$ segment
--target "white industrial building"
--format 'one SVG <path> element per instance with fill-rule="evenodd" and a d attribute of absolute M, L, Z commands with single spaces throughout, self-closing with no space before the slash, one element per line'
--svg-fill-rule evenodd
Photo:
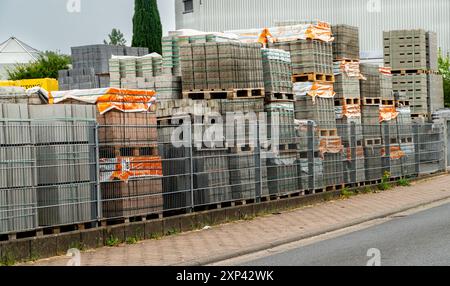
<path fill-rule="evenodd" d="M 176 29 L 195 29 L 209 32 L 267 27 L 273 26 L 285 21 L 322 20 L 334 24 L 347 24 L 360 27 L 362 57 L 381 57 L 383 48 L 382 43 L 383 31 L 399 29 L 413 29 L 420 28 L 437 32 L 439 44 L 445 51 L 450 51 L 450 0 L 444 0 L 320 0 L 310 1 L 300 0 L 176 0 Z"/>

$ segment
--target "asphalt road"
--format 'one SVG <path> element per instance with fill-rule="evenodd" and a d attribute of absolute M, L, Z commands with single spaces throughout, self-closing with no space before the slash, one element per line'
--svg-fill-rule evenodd
<path fill-rule="evenodd" d="M 375 256 L 368 257 L 368 249 L 376 249 L 380 250 L 381 266 L 450 266 L 450 203 L 442 206 L 404 217 L 397 217 L 385 223 L 346 235 L 312 244 L 281 253 L 244 263 L 247 266 L 366 266 L 369 260 Z"/>

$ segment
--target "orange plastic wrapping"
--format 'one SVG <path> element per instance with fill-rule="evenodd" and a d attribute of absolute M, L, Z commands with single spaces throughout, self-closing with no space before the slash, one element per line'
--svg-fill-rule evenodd
<path fill-rule="evenodd" d="M 315 39 L 320 40 L 326 42 L 330 42 L 334 41 L 334 39 L 332 35 L 332 31 L 331 26 L 329 23 L 318 21 L 318 23 L 314 25 L 310 25 L 308 29 L 307 29 L 305 33 L 307 39 Z"/>
<path fill-rule="evenodd" d="M 52 104 L 62 103 L 67 100 L 72 100 L 92 104 L 96 104 L 101 115 L 115 109 L 124 112 L 142 112 L 149 111 L 152 105 L 156 104 L 157 98 L 156 92 L 145 90 L 137 90 L 113 88 L 102 88 L 100 89 L 78 90 L 51 92 L 49 95 L 49 103 Z"/>
<path fill-rule="evenodd" d="M 364 150 L 362 146 L 359 146 L 355 148 L 356 154 L 356 158 L 354 159 L 364 159 Z M 352 149 L 351 147 L 347 147 L 347 160 L 350 161 L 352 160 Z"/>
<path fill-rule="evenodd" d="M 320 140 L 319 150 L 321 154 L 330 153 L 334 154 L 341 153 L 343 150 L 342 140 L 341 137 L 321 137 Z"/>
<path fill-rule="evenodd" d="M 259 37 L 258 42 L 264 45 L 265 45 L 269 42 L 269 38 L 273 38 L 273 36 L 270 32 L 268 28 L 265 28 L 262 33 L 261 33 Z"/>
<path fill-rule="evenodd" d="M 379 70 L 380 73 L 386 75 L 391 76 L 392 74 L 392 68 L 388 67 L 380 67 Z"/>
<path fill-rule="evenodd" d="M 312 97 L 314 102 L 316 97 L 329 98 L 334 98 L 334 97 L 336 93 L 334 91 L 334 87 L 332 83 L 309 82 L 299 82 L 294 84 L 294 93 L 297 95 L 306 96 L 310 96 Z"/>
<path fill-rule="evenodd" d="M 383 105 L 381 106 L 380 107 L 380 123 L 386 121 L 390 121 L 395 119 L 398 117 L 399 113 L 396 108 L 395 106 L 391 106 Z"/>
<path fill-rule="evenodd" d="M 394 160 L 398 160 L 401 159 L 406 156 L 405 152 L 401 150 L 401 147 L 399 146 L 391 146 L 390 149 L 390 158 Z M 383 147 L 381 152 L 382 156 L 386 156 L 386 149 L 384 148 Z"/>
<path fill-rule="evenodd" d="M 162 168 L 162 161 L 161 157 L 118 157 L 116 165 L 115 170 L 111 175 L 111 180 L 119 180 L 127 182 L 130 178 L 155 176 L 159 177 L 163 175 Z"/>
<path fill-rule="evenodd" d="M 254 37 L 254 30 L 230 31 L 228 32 L 237 34 L 241 42 L 253 42 L 257 41 L 264 44 L 278 42 L 286 42 L 300 40 L 305 40 L 309 39 L 314 40 L 318 40 L 326 42 L 333 42 L 334 38 L 332 35 L 331 25 L 328 23 L 319 21 L 315 24 L 303 24 L 286 26 L 266 28 L 259 34 L 259 37 Z"/>
<path fill-rule="evenodd" d="M 112 88 L 104 95 L 100 96 L 97 100 L 97 107 L 100 114 L 103 114 L 114 109 L 124 112 L 129 112 L 148 111 L 152 104 L 156 103 L 156 94 L 154 91 L 140 90 L 132 90 L 116 89 Z"/>
<path fill-rule="evenodd" d="M 348 104 L 350 105 L 345 104 L 343 107 L 343 116 L 347 117 L 348 118 L 361 118 L 362 114 L 361 113 L 361 106 L 357 104 Z"/>
<path fill-rule="evenodd" d="M 335 61 L 335 69 L 338 68 L 341 73 L 350 78 L 357 78 L 361 80 L 368 80 L 361 74 L 360 67 L 360 63 L 358 62 L 348 62 L 344 60 L 336 62 Z M 340 65 L 338 67 L 336 65 Z"/>

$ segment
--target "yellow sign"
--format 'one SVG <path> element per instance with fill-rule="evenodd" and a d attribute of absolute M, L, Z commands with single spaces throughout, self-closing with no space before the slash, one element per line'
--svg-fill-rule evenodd
<path fill-rule="evenodd" d="M 58 85 L 58 81 L 55 79 L 46 78 L 44 79 L 32 79 L 13 81 L 0 81 L 0 86 L 11 86 L 22 87 L 26 89 L 27 89 L 35 87 L 40 87 L 48 91 L 57 91 L 59 90 Z"/>

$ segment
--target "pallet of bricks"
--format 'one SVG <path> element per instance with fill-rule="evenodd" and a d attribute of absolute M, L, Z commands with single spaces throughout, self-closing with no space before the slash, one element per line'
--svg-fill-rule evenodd
<path fill-rule="evenodd" d="M 392 68 L 393 78 L 393 88 L 395 92 L 401 92 L 406 93 L 411 105 L 412 116 L 416 118 L 431 119 L 431 114 L 440 109 L 444 109 L 443 82 L 442 76 L 438 74 L 438 56 L 437 37 L 436 33 L 423 30 L 398 30 L 394 31 L 384 32 L 384 55 L 385 65 Z"/>
<path fill-rule="evenodd" d="M 365 80 L 361 74 L 360 69 L 359 31 L 357 27 L 342 25 L 335 25 L 332 29 L 335 40 L 333 44 L 334 73 L 335 77 L 334 89 L 336 93 L 335 98 L 336 120 L 337 124 L 338 134 L 342 139 L 344 150 L 344 174 L 345 184 L 350 185 L 355 185 L 365 181 L 365 163 L 363 145 L 363 137 L 361 107 L 361 103 L 360 80 Z"/>
<path fill-rule="evenodd" d="M 198 99 L 226 99 L 249 98 L 264 98 L 264 87 L 260 44 L 248 44 L 236 42 L 224 42 L 216 43 L 212 42 L 204 44 L 191 44 L 180 46 L 183 87 L 183 98 Z"/>
<path fill-rule="evenodd" d="M 151 91 L 109 88 L 78 91 L 69 91 L 52 93 L 55 103 L 64 104 L 69 104 L 82 102 L 87 104 L 96 106 L 96 118 L 98 126 L 98 136 L 100 168 L 100 185 L 102 208 L 102 219 L 110 220 L 123 219 L 127 220 L 143 218 L 154 215 L 162 216 L 163 208 L 162 179 L 162 164 L 158 147 L 155 92 Z"/>
<path fill-rule="evenodd" d="M 294 98 L 292 80 L 292 66 L 289 52 L 275 49 L 262 49 L 263 70 L 265 89 L 265 112 L 267 116 L 267 139 L 271 149 L 266 160 L 268 187 L 270 196 L 281 196 L 299 191 L 300 189 L 297 163 L 297 156 L 298 138 L 296 138 L 295 123 Z"/>
<path fill-rule="evenodd" d="M 203 140 L 206 130 L 213 128 L 221 109 L 221 101 L 209 101 L 201 100 L 195 101 L 188 99 L 186 100 L 175 100 L 163 102 L 159 105 L 157 113 L 158 119 L 158 135 L 163 163 L 163 174 L 164 206 L 166 211 L 187 211 L 199 207 L 203 207 L 211 205 L 219 205 L 223 202 L 230 202 L 232 199 L 229 174 L 228 150 L 225 146 L 224 138 L 220 135 L 217 139 Z M 179 127 L 186 124 L 189 126 L 186 131 L 192 134 L 182 134 L 174 135 Z"/>
<path fill-rule="evenodd" d="M 163 101 L 181 98 L 181 77 L 173 75 L 169 73 L 163 73 L 163 59 L 161 55 L 154 53 L 140 57 L 133 57 L 113 56 L 109 61 L 111 81 L 111 86 L 127 89 L 134 89 L 155 90 L 158 95 L 158 101 Z"/>
<path fill-rule="evenodd" d="M 1 216 L 2 223 L 1 234 L 29 231 L 45 228 L 55 228 L 60 226 L 89 223 L 96 220 L 97 216 L 95 201 L 96 196 L 95 143 L 95 119 L 93 109 L 86 106 L 75 105 L 71 106 L 41 105 L 36 101 L 32 104 L 3 104 L 0 113 L 2 120 L 0 127 L 0 154 L 2 166 L 0 166 L 1 196 Z"/>
<path fill-rule="evenodd" d="M 89 45 L 87 46 L 71 47 L 72 69 L 59 71 L 59 90 L 87 89 L 98 88 L 105 88 L 110 86 L 109 61 L 113 56 L 130 56 L 134 57 L 143 56 L 148 54 L 148 50 L 147 48 L 104 45 Z"/>
<path fill-rule="evenodd" d="M 334 93 L 333 84 L 335 80 L 333 69 L 333 60 L 331 31 L 330 29 L 328 37 L 323 37 L 303 39 L 289 37 L 285 40 L 280 40 L 268 46 L 284 50 L 290 52 L 292 63 L 293 76 L 292 76 L 295 99 L 295 114 L 296 120 L 312 120 L 316 126 L 319 139 L 319 146 L 318 150 L 311 150 L 314 157 L 314 168 L 308 169 L 311 171 L 315 170 L 316 161 L 322 164 L 322 175 L 323 181 L 314 180 L 314 190 L 322 190 L 328 188 L 340 187 L 344 184 L 343 173 L 343 165 L 342 158 L 343 154 L 342 141 L 337 132 L 334 104 Z M 300 154 L 300 158 L 304 160 L 305 154 Z M 307 174 L 313 178 L 316 174 Z M 307 140 L 307 138 L 300 138 L 300 140 Z"/>
<path fill-rule="evenodd" d="M 244 114 L 248 110 L 263 110 L 263 99 L 254 99 L 233 101 L 227 100 L 195 100 L 186 99 L 175 101 L 163 102 L 158 109 L 159 139 L 163 146 L 163 165 L 164 177 L 163 186 L 165 195 L 165 208 L 172 210 L 219 205 L 223 203 L 230 203 L 238 200 L 253 199 L 256 193 L 255 180 L 257 161 L 256 154 L 253 149 L 245 145 L 243 149 L 237 148 L 229 148 L 222 132 L 226 132 L 226 123 L 222 121 L 221 115 L 237 112 Z M 192 133 L 190 142 L 187 136 L 173 138 L 174 130 L 179 126 L 186 123 L 190 124 Z M 244 126 L 243 117 L 238 117 L 235 125 L 244 128 L 239 132 L 248 134 L 250 129 Z M 216 127 L 218 133 L 210 139 L 206 135 L 206 131 L 215 130 Z M 182 147 L 175 145 L 181 142 L 186 142 Z M 239 155 L 230 155 L 237 151 Z M 263 177 L 267 176 L 264 172 Z"/>
<path fill-rule="evenodd" d="M 184 99 L 203 100 L 210 102 L 220 102 L 220 113 L 224 118 L 224 129 L 234 131 L 227 136 L 226 145 L 232 201 L 240 201 L 253 200 L 260 196 L 267 196 L 267 170 L 265 166 L 266 161 L 262 159 L 255 138 L 248 138 L 257 126 L 258 115 L 264 111 L 264 78 L 262 64 L 261 45 L 251 43 L 247 44 L 234 41 L 226 42 L 209 42 L 205 44 L 190 44 L 181 46 L 180 55 L 183 86 L 183 95 Z M 244 118 L 250 118 L 257 122 L 250 122 Z"/>
<path fill-rule="evenodd" d="M 396 133 L 390 134 L 391 126 L 396 126 L 396 121 L 397 115 L 392 87 L 392 75 L 390 69 L 368 64 L 361 64 L 361 72 L 365 79 L 360 81 L 361 85 L 361 102 L 363 133 L 363 142 L 365 159 L 366 179 L 369 182 L 374 182 L 379 180 L 387 173 L 391 173 L 391 161 L 397 159 L 392 151 L 396 149 L 394 144 L 391 149 L 391 142 L 396 143 L 397 137 Z"/>

